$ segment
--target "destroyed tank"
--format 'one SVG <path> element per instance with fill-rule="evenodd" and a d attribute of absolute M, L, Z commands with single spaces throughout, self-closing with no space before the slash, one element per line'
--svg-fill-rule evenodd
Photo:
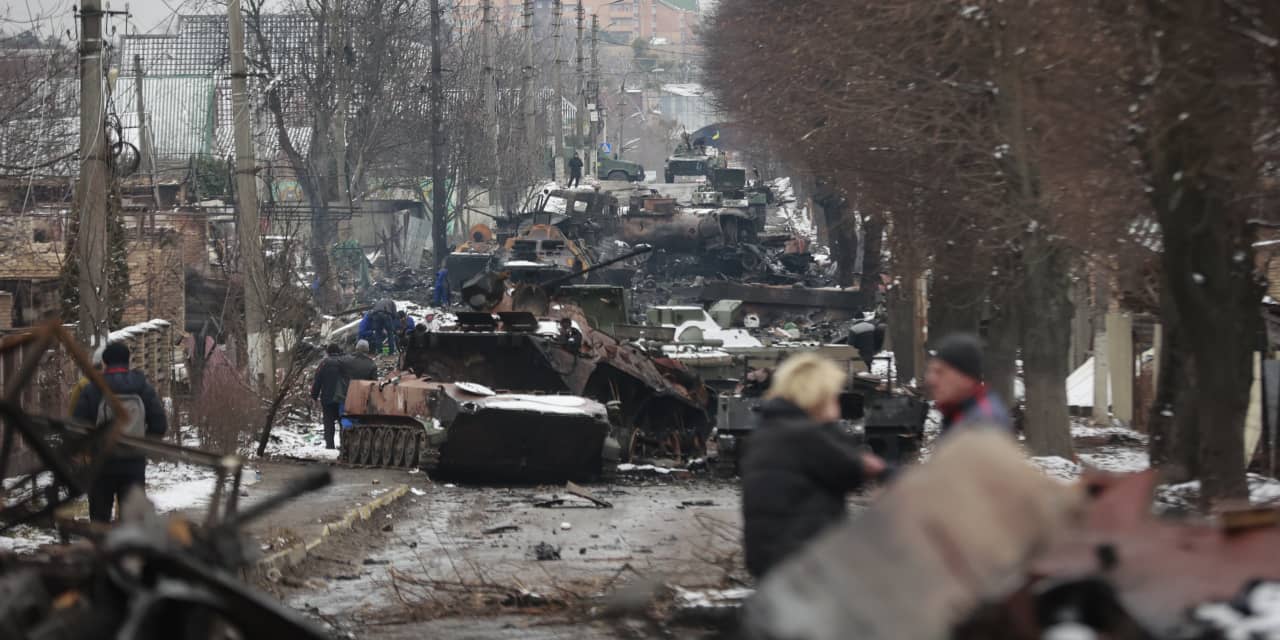
<path fill-rule="evenodd" d="M 609 405 L 614 438 L 620 444 L 622 459 L 656 456 L 681 457 L 702 452 L 711 429 L 707 405 L 709 395 L 698 379 L 676 363 L 655 358 L 592 327 L 581 310 L 567 303 L 556 310 L 559 318 L 569 318 L 584 337 L 577 351 L 559 340 L 557 320 L 539 319 L 529 311 L 468 312 L 458 314 L 458 326 L 435 332 L 416 332 L 408 339 L 403 367 L 420 378 L 468 380 L 499 390 L 515 390 L 539 398 L 551 393 L 579 396 Z M 567 442 L 568 434 L 548 434 L 548 447 Z M 535 294 L 516 294 L 523 303 L 539 297 Z"/>
<path fill-rule="evenodd" d="M 606 408 L 598 402 L 576 396 L 560 394 L 534 395 L 496 392 L 482 384 L 463 382 L 439 382 L 407 371 L 380 381 L 351 381 L 344 409 L 354 425 L 343 433 L 339 460 L 354 465 L 424 469 L 434 477 L 469 481 L 556 482 L 568 480 L 591 481 L 612 470 L 617 462 L 617 443 L 610 441 L 611 428 Z M 408 354 L 421 353 L 422 341 L 411 341 L 406 360 L 415 360 Z"/>

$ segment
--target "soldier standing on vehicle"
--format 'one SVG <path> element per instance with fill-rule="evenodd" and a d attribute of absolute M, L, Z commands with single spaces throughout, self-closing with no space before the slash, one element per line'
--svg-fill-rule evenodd
<path fill-rule="evenodd" d="M 326 449 L 336 449 L 335 440 L 336 424 L 340 418 L 340 410 L 346 394 L 348 380 L 347 371 L 340 345 L 330 344 L 326 349 L 327 356 L 321 362 L 317 369 L 311 390 L 311 398 L 315 401 L 319 401 L 322 407 L 324 435 Z"/>
<path fill-rule="evenodd" d="M 102 354 L 106 384 L 128 412 L 123 419 L 123 435 L 157 438 L 163 436 L 167 428 L 167 419 L 160 397 L 141 371 L 130 370 L 130 350 L 124 343 L 113 343 L 106 346 Z M 134 488 L 145 491 L 145 476 L 147 461 L 144 452 L 122 445 L 115 445 L 103 465 L 101 473 L 90 488 L 88 497 L 90 520 L 94 522 L 110 522 L 117 499 L 123 501 L 130 490 Z M 116 419 L 101 389 L 90 383 L 80 394 L 73 411 L 73 417 L 93 424 L 98 428 L 110 427 Z"/>
<path fill-rule="evenodd" d="M 569 161 L 570 177 L 568 185 L 571 188 L 579 186 L 581 181 L 583 169 L 583 162 L 578 153 L 574 152 L 573 156 Z"/>
<path fill-rule="evenodd" d="M 850 444 L 832 425 L 841 418 L 839 398 L 847 376 L 835 363 L 814 353 L 806 353 L 789 358 L 774 373 L 772 383 L 759 409 L 760 425 L 752 434 L 741 464 L 745 558 L 748 571 L 758 578 L 805 545 L 830 526 L 846 517 L 846 495 L 886 473 L 885 461 Z"/>
<path fill-rule="evenodd" d="M 999 397 L 989 391 L 983 380 L 983 357 L 980 339 L 976 335 L 962 333 L 949 335 L 940 340 L 931 352 L 925 375 L 925 383 L 936 406 L 943 418 L 942 429 L 944 434 L 955 428 L 970 426 L 991 426 L 1011 429 L 1011 421 L 1008 411 Z"/>

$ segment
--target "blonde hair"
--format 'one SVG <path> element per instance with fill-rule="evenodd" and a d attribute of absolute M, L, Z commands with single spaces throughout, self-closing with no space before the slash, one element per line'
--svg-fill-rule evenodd
<path fill-rule="evenodd" d="M 775 371 L 769 390 L 765 393 L 766 398 L 779 398 L 790 402 L 806 412 L 815 411 L 834 396 L 838 396 L 844 388 L 847 380 L 847 374 L 831 360 L 815 353 L 801 353 L 788 359 Z"/>

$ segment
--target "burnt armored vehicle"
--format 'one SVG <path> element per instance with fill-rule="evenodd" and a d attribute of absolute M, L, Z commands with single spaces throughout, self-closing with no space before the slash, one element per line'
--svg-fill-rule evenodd
<path fill-rule="evenodd" d="M 606 408 L 600 403 L 578 396 L 499 393 L 482 384 L 463 382 L 438 382 L 409 370 L 382 381 L 352 381 L 347 394 L 346 413 L 356 423 L 343 436 L 339 460 L 352 464 L 388 467 L 423 468 L 435 477 L 485 482 L 498 481 L 533 482 L 597 479 L 617 463 L 617 444 L 609 440 L 611 430 Z M 410 344 L 404 360 L 414 363 L 424 357 L 422 340 Z"/>
<path fill-rule="evenodd" d="M 840 428 L 848 438 L 893 463 L 907 463 L 915 460 L 923 443 L 928 404 L 921 398 L 905 391 L 888 389 L 879 381 L 855 376 L 840 399 L 842 417 Z M 717 454 L 711 462 L 717 475 L 729 477 L 737 473 L 740 460 L 748 447 L 758 419 L 756 410 L 762 400 L 761 396 L 730 392 L 719 395 L 715 445 Z"/>
<path fill-rule="evenodd" d="M 582 336 L 581 345 L 568 344 L 561 338 L 557 320 L 540 319 L 528 311 L 473 312 L 459 314 L 459 326 L 436 332 L 417 332 L 409 338 L 403 367 L 420 379 L 468 380 L 496 390 L 514 390 L 540 398 L 548 394 L 580 396 L 609 406 L 614 438 L 621 447 L 621 459 L 659 456 L 676 458 L 703 451 L 711 426 L 708 410 L 709 394 L 698 378 L 673 361 L 657 358 L 593 328 L 580 308 L 565 304 L 556 309 L 558 318 L 569 318 Z M 565 437 L 557 434 L 548 446 L 557 446 Z"/>

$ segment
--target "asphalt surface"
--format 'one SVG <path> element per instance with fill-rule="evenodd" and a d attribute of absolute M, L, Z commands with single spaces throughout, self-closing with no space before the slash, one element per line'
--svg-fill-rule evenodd
<path fill-rule="evenodd" d="M 603 638 L 649 636 L 642 628 L 652 603 L 675 586 L 694 589 L 742 586 L 746 576 L 741 567 L 739 493 L 736 484 L 702 477 L 667 478 L 634 477 L 583 488 L 614 506 L 605 509 L 566 493 L 563 487 L 464 487 L 428 483 L 353 532 L 334 537 L 276 583 L 263 585 L 289 605 L 327 622 L 352 638 Z M 690 630 L 680 637 L 697 637 Z"/>

